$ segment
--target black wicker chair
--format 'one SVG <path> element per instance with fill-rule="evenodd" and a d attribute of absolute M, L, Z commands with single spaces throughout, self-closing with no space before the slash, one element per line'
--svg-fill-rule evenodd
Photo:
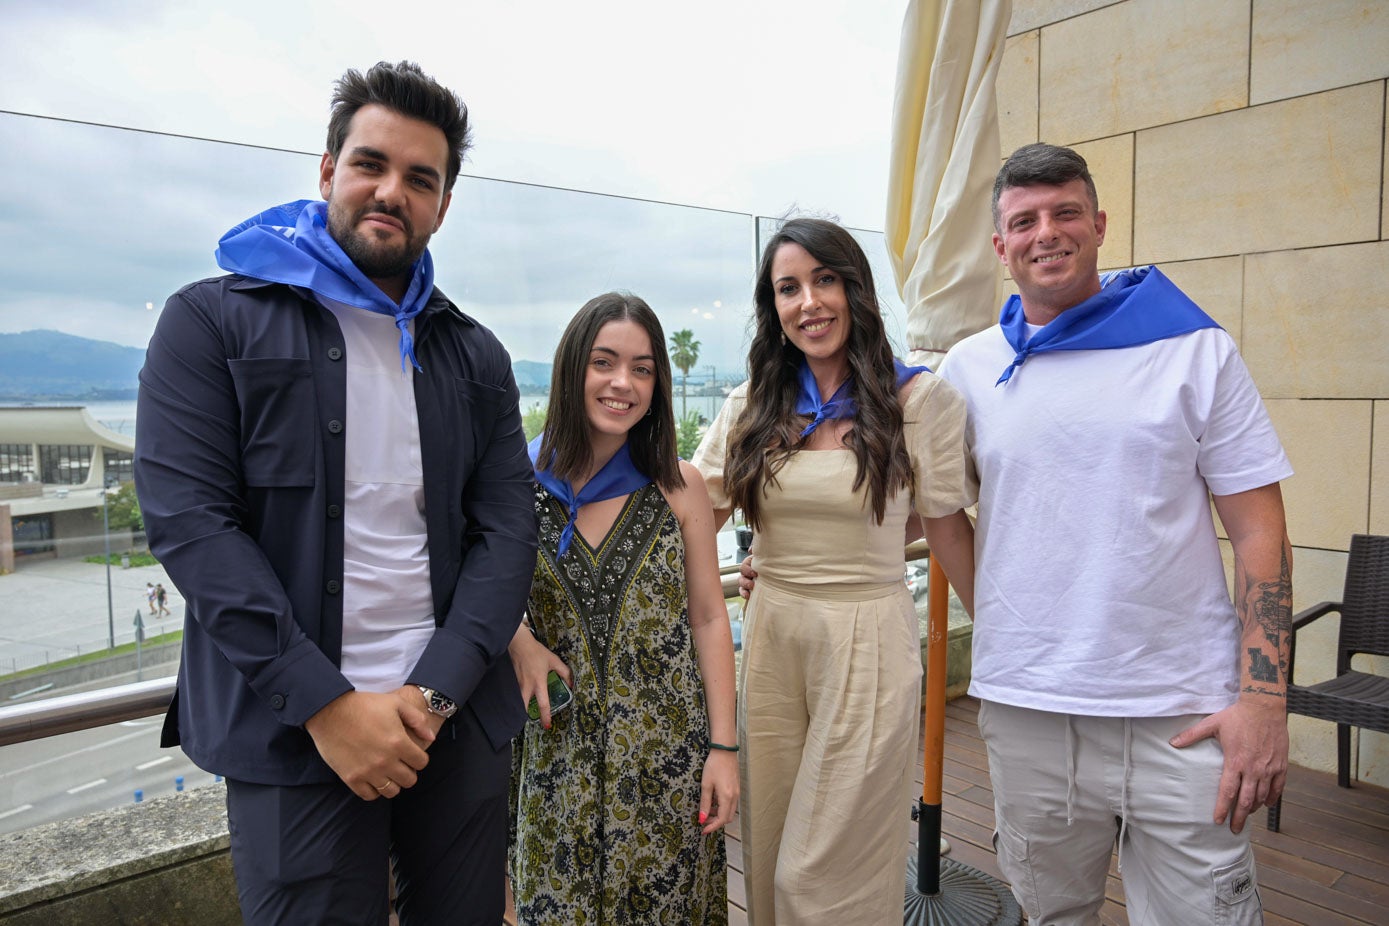
<path fill-rule="evenodd" d="M 1389 536 L 1353 535 L 1351 542 L 1342 602 L 1323 602 L 1300 613 L 1293 618 L 1288 667 L 1287 711 L 1337 723 L 1338 785 L 1350 788 L 1350 726 L 1389 733 L 1389 677 L 1352 670 L 1351 661 L 1355 654 L 1389 655 Z M 1335 678 L 1307 686 L 1293 684 L 1296 631 L 1332 611 L 1341 614 Z M 1268 830 L 1279 831 L 1281 800 L 1268 809 Z"/>

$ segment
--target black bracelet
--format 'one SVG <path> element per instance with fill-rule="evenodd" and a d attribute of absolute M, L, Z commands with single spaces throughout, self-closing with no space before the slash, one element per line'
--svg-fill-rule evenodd
<path fill-rule="evenodd" d="M 739 750 L 739 745 L 726 745 L 710 741 L 708 745 L 710 749 L 737 753 Z"/>

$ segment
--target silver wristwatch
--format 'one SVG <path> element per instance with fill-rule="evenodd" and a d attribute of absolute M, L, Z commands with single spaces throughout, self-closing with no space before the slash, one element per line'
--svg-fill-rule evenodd
<path fill-rule="evenodd" d="M 428 712 L 446 719 L 454 715 L 458 709 L 457 703 L 443 694 L 429 687 L 416 685 L 426 700 Z"/>

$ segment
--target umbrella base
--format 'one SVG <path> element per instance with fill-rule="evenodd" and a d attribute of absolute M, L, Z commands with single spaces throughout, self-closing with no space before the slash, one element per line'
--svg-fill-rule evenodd
<path fill-rule="evenodd" d="M 930 895 L 920 893 L 917 888 L 917 859 L 914 852 L 907 860 L 907 884 L 905 896 L 904 923 L 908 926 L 999 926 L 1022 923 L 1022 912 L 1007 886 L 988 875 L 949 859 L 940 859 L 939 893 Z"/>

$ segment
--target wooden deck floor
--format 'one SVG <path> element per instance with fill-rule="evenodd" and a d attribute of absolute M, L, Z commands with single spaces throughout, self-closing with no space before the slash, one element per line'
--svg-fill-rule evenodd
<path fill-rule="evenodd" d="M 1338 789 L 1334 775 L 1293 767 L 1289 775 L 1280 834 L 1266 831 L 1266 814 L 1260 810 L 1251 823 L 1266 919 L 1268 926 L 1340 926 L 1389 924 L 1389 789 L 1367 785 Z M 943 832 L 951 843 L 951 858 L 997 878 L 1002 878 L 990 843 L 994 818 L 985 747 L 977 729 L 977 701 L 963 697 L 948 704 L 943 787 Z M 728 835 L 730 924 L 747 925 L 741 851 L 735 824 Z M 1115 859 L 1111 861 L 1109 885 L 1100 920 L 1108 926 L 1128 925 Z M 904 819 L 903 864 L 914 846 L 915 825 Z"/>

